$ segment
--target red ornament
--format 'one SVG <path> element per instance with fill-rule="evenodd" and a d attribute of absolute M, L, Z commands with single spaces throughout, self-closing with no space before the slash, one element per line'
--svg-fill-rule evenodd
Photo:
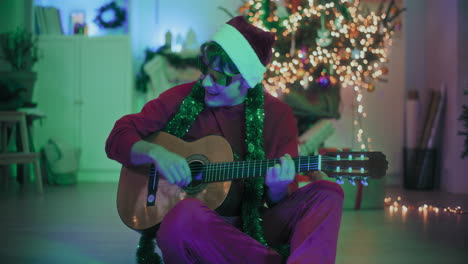
<path fill-rule="evenodd" d="M 350 38 L 357 38 L 359 36 L 359 32 L 354 28 L 352 28 L 350 32 Z"/>
<path fill-rule="evenodd" d="M 350 54 L 344 49 L 346 48 L 340 48 L 338 52 L 338 54 L 340 58 L 340 60 L 348 60 L 350 56 Z"/>
<path fill-rule="evenodd" d="M 301 0 L 287 0 L 287 5 L 291 7 L 292 13 L 296 13 L 298 9 L 298 7 L 301 3 Z"/>

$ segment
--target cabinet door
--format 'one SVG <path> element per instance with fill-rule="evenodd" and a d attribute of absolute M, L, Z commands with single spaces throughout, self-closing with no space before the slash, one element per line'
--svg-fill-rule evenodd
<path fill-rule="evenodd" d="M 107 37 L 100 37 L 83 39 L 80 46 L 81 60 L 81 65 L 80 96 L 83 102 L 80 113 L 81 113 L 81 143 L 82 147 L 81 164 L 81 168 L 84 172 L 89 171 L 103 172 L 117 170 L 115 177 L 118 178 L 118 170 L 121 166 L 116 162 L 108 159 L 104 149 L 106 140 L 115 122 L 124 115 L 130 113 L 133 87 L 131 53 L 130 42 L 128 36 L 109 36 Z"/>
<path fill-rule="evenodd" d="M 79 132 L 78 121 L 79 115 L 78 106 L 80 102 L 77 98 L 79 87 L 79 68 L 78 46 L 75 38 L 57 37 L 39 37 L 39 48 L 41 56 L 38 62 L 36 70 L 38 74 L 38 79 L 34 90 L 33 101 L 37 102 L 38 108 L 47 116 L 40 123 L 36 122 L 34 132 L 35 144 L 39 150 L 50 138 L 55 139 L 75 147 L 79 147 Z"/>

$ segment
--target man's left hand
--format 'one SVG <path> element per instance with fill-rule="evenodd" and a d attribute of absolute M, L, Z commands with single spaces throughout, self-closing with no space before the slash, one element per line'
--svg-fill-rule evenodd
<path fill-rule="evenodd" d="M 295 165 L 293 160 L 289 154 L 285 154 L 284 156 L 280 158 L 280 164 L 277 164 L 273 167 L 268 168 L 265 183 L 268 187 L 269 193 L 275 196 L 283 196 L 283 197 L 287 194 L 288 186 L 294 179 L 295 175 Z M 269 198 L 275 198 L 274 196 Z M 276 198 L 272 200 L 277 200 Z"/>

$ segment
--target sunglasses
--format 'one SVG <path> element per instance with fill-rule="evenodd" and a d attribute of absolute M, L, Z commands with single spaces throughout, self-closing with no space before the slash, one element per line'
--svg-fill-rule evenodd
<path fill-rule="evenodd" d="M 201 72 L 204 76 L 210 75 L 213 81 L 220 85 L 225 86 L 229 86 L 233 81 L 233 77 L 235 77 L 240 76 L 239 72 L 238 74 L 233 73 L 221 72 L 216 70 L 209 66 L 209 62 L 208 64 L 203 56 L 200 56 L 199 61 L 199 67 Z"/>

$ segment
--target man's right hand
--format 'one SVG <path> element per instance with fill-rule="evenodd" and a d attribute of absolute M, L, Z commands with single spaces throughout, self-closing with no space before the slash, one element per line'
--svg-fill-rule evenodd
<path fill-rule="evenodd" d="M 169 183 L 177 185 L 181 187 L 187 186 L 191 181 L 191 173 L 187 161 L 181 156 L 168 150 L 162 146 L 142 140 L 137 142 L 132 146 L 131 155 L 132 162 L 136 165 L 150 162 L 155 164 L 156 168 Z"/>

